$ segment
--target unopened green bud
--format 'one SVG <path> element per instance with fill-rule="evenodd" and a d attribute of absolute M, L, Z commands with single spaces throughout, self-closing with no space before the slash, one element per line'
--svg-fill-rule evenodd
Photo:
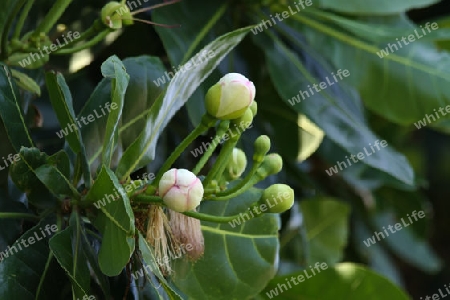
<path fill-rule="evenodd" d="M 294 190 L 287 185 L 283 184 L 275 184 L 265 189 L 259 201 L 258 200 L 259 204 L 266 204 L 268 208 L 267 213 L 282 213 L 288 210 L 293 206 L 294 200 Z"/>
<path fill-rule="evenodd" d="M 252 111 L 253 116 L 254 118 L 257 114 L 257 102 L 255 101 L 254 100 L 250 106 L 251 111 Z"/>
<path fill-rule="evenodd" d="M 168 208 L 178 212 L 186 212 L 195 209 L 200 203 L 203 197 L 204 191 L 202 182 L 191 171 L 184 169 L 176 169 L 174 168 L 164 173 L 159 183 L 159 194 Z"/>
<path fill-rule="evenodd" d="M 224 76 L 214 85 L 210 88 L 205 96 L 205 104 L 207 112 L 214 117 L 221 120 L 232 120 L 241 117 L 252 103 L 255 96 L 255 88 L 252 82 L 242 75 L 238 73 L 229 73 Z"/>
<path fill-rule="evenodd" d="M 254 145 L 254 150 L 253 161 L 256 162 L 262 162 L 265 156 L 268 152 L 270 150 L 271 144 L 270 138 L 266 135 L 261 135 L 255 140 Z"/>
<path fill-rule="evenodd" d="M 241 131 L 248 129 L 246 128 L 250 127 L 253 120 L 253 114 L 250 108 L 247 108 L 247 109 L 244 114 L 240 117 L 231 121 L 231 123 L 235 125 L 240 127 L 243 130 Z"/>
<path fill-rule="evenodd" d="M 226 171 L 225 176 L 228 181 L 234 180 L 240 177 L 245 170 L 247 165 L 247 161 L 245 153 L 241 149 L 237 148 L 234 148 L 232 152 L 231 158 L 228 164 Z"/>
<path fill-rule="evenodd" d="M 276 174 L 281 171 L 283 164 L 283 162 L 281 156 L 275 153 L 273 153 L 264 157 L 263 161 L 257 172 L 258 176 L 262 179 L 266 178 L 268 176 Z"/>
<path fill-rule="evenodd" d="M 133 24 L 132 15 L 127 5 L 114 1 L 108 3 L 102 8 L 101 13 L 101 19 L 103 23 L 108 27 L 112 29 L 118 29 L 122 28 L 122 25 L 129 25 Z"/>

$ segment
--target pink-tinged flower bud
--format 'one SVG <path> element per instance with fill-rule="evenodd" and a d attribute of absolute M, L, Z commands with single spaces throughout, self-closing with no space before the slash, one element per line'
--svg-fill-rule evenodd
<path fill-rule="evenodd" d="M 205 104 L 207 112 L 214 117 L 221 120 L 232 120 L 241 117 L 252 103 L 255 97 L 255 88 L 252 82 L 242 75 L 238 73 L 228 73 L 220 79 L 218 83 L 212 86 L 208 91 L 205 97 Z"/>
<path fill-rule="evenodd" d="M 159 183 L 159 194 L 168 208 L 178 212 L 183 212 L 195 209 L 200 203 L 203 197 L 204 191 L 202 183 L 193 173 L 185 169 L 176 169 L 174 168 L 164 173 Z"/>

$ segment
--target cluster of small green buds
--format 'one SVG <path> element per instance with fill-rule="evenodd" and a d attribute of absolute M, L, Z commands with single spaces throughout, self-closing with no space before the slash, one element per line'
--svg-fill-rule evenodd
<path fill-rule="evenodd" d="M 230 120 L 240 118 L 252 104 L 256 93 L 255 87 L 251 81 L 244 76 L 238 73 L 228 73 L 220 79 L 218 83 L 212 86 L 208 91 L 205 97 L 205 104 L 207 112 L 214 117 L 221 120 Z"/>
<path fill-rule="evenodd" d="M 131 12 L 128 7 L 125 3 L 121 3 L 114 1 L 108 3 L 102 8 L 101 13 L 101 19 L 103 23 L 108 27 L 112 29 L 120 29 L 124 25 L 129 25 L 133 24 L 132 16 Z"/>
<path fill-rule="evenodd" d="M 204 191 L 202 183 L 198 177 L 188 170 L 184 169 L 176 169 L 174 168 L 164 173 L 159 183 L 159 187 L 158 191 L 164 202 L 167 207 L 177 212 L 186 212 L 195 209 L 200 203 L 203 197 Z"/>
<path fill-rule="evenodd" d="M 282 213 L 288 210 L 293 206 L 294 200 L 294 192 L 292 188 L 285 184 L 274 184 L 264 190 L 258 203 L 261 204 L 265 204 L 271 202 L 272 206 L 270 204 L 267 212 L 272 213 Z"/>

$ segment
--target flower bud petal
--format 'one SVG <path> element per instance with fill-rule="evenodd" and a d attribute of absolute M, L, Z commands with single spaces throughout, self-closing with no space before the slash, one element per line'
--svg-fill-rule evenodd
<path fill-rule="evenodd" d="M 268 213 L 280 213 L 284 212 L 288 210 L 293 206 L 294 200 L 294 190 L 287 185 L 283 184 L 275 184 L 265 189 L 259 201 L 260 204 L 267 204 L 268 208 Z"/>
<path fill-rule="evenodd" d="M 255 88 L 252 82 L 250 81 L 244 76 L 238 73 L 229 73 L 220 79 L 218 83 L 212 86 L 208 91 L 205 97 L 205 105 L 208 113 L 218 119 L 225 120 L 229 120 L 238 118 L 244 114 L 247 109 L 253 102 L 255 95 Z"/>
<path fill-rule="evenodd" d="M 163 174 L 159 184 L 159 194 L 168 208 L 178 212 L 183 212 L 191 210 L 197 207 L 202 200 L 204 191 L 202 183 L 193 173 L 185 169 L 172 169 Z"/>

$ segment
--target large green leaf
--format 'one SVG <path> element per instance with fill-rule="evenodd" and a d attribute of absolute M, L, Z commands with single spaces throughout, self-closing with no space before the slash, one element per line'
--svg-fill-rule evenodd
<path fill-rule="evenodd" d="M 432 114 L 431 123 L 447 118 L 443 114 L 434 112 L 450 104 L 450 98 L 445 96 L 449 94 L 450 71 L 446 68 L 450 63 L 450 54 L 440 50 L 432 43 L 419 40 L 399 47 L 396 40 L 390 41 L 392 52 L 387 43 L 375 45 L 360 37 L 353 36 L 337 30 L 330 25 L 322 24 L 308 17 L 295 15 L 293 18 L 313 28 L 305 31 L 308 40 L 315 49 L 321 49 L 321 53 L 331 60 L 336 67 L 348 69 L 351 75 L 346 80 L 358 89 L 366 105 L 372 110 L 384 117 L 394 122 L 405 125 L 410 125 L 425 118 L 425 114 Z M 412 29 L 409 34 L 424 36 L 423 32 L 419 29 L 417 35 Z M 300 28 L 300 24 L 295 24 L 296 29 Z M 379 81 L 380 85 L 372 84 Z"/>
<path fill-rule="evenodd" d="M 292 106 L 294 110 L 303 113 L 323 130 L 331 140 L 351 154 L 355 155 L 379 139 L 368 127 L 360 100 L 354 91 L 341 81 L 339 87 L 332 86 L 317 93 Z M 265 52 L 270 75 L 283 101 L 290 104 L 291 98 L 299 95 L 299 91 L 307 91 L 308 85 L 325 81 L 325 76 L 330 76 L 331 72 L 327 74 L 323 69 L 318 79 L 312 75 L 297 55 L 283 44 L 277 38 L 273 37 L 273 42 L 269 39 L 262 39 L 257 41 Z M 404 156 L 388 147 L 366 157 L 358 162 L 367 164 L 388 174 L 393 177 L 398 179 L 409 185 L 413 184 L 414 173 Z M 316 63 L 313 56 L 306 52 L 303 54 L 309 58 L 308 65 Z M 345 157 L 341 157 L 341 161 L 345 161 Z M 263 34 L 257 37 L 262 38 Z"/>
<path fill-rule="evenodd" d="M 387 299 L 392 300 L 406 300 L 410 298 L 402 291 L 385 278 L 359 265 L 350 263 L 342 263 L 333 267 L 329 267 L 324 270 L 319 268 L 320 272 L 314 269 L 316 274 L 314 277 L 310 269 L 293 274 L 276 278 L 272 280 L 261 295 L 266 299 L 271 299 L 273 298 L 283 300 L 293 299 L 300 300 L 333 300 L 337 299 L 356 300 L 366 299 L 371 300 Z M 301 279 L 300 275 L 303 275 L 303 281 L 299 282 Z M 305 275 L 305 271 L 307 272 L 309 278 Z M 295 282 L 291 281 L 293 277 Z"/>
<path fill-rule="evenodd" d="M 0 264 L 0 299 L 12 299 L 35 300 L 39 284 L 43 278 L 46 267 L 46 262 L 49 255 L 48 241 L 49 235 L 45 229 L 46 227 L 51 235 L 54 232 L 51 226 L 56 226 L 54 221 L 47 220 L 43 220 L 19 238 L 11 247 L 4 251 L 9 255 Z M 39 299 L 59 299 L 61 290 L 55 289 L 55 286 L 62 286 L 59 278 L 56 277 L 51 280 L 52 285 L 45 284 L 41 286 Z M 28 247 L 24 247 L 23 240 Z"/>
<path fill-rule="evenodd" d="M 209 222 L 202 222 L 202 229 L 205 240 L 205 252 L 202 258 L 193 263 L 185 259 L 174 261 L 175 274 L 173 278 L 174 282 L 190 299 L 248 299 L 260 292 L 274 275 L 277 267 L 279 245 L 278 240 L 279 219 L 277 214 L 267 214 L 249 221 L 245 222 L 249 215 L 248 206 L 259 199 L 261 194 L 260 190 L 253 189 L 229 201 L 209 202 L 202 204 L 200 212 L 218 216 L 238 214 L 242 212 L 248 214 L 240 219 L 236 219 L 231 223 L 218 224 Z"/>
<path fill-rule="evenodd" d="M 363 15 L 382 15 L 402 13 L 410 9 L 426 7 L 440 1 L 438 0 L 317 0 L 317 2 L 322 8 L 335 10 L 339 12 Z"/>
<path fill-rule="evenodd" d="M 135 231 L 134 220 L 134 215 L 127 195 L 114 174 L 111 170 L 103 166 L 92 187 L 86 197 L 86 201 L 92 201 L 98 209 L 98 214 L 95 220 L 95 226 L 99 229 L 103 236 L 102 243 L 98 257 L 101 270 L 105 275 L 112 276 L 118 276 L 128 262 L 135 248 L 135 240 L 134 235 Z"/>
<path fill-rule="evenodd" d="M 242 28 L 221 36 L 201 50 L 207 53 L 211 51 L 215 52 L 215 57 L 205 60 L 199 61 L 194 58 L 185 63 L 191 67 L 189 73 L 178 72 L 168 86 L 165 94 L 160 96 L 149 110 L 142 113 L 143 116 L 148 114 L 147 123 L 141 134 L 125 152 L 115 173 L 122 179 L 130 175 L 133 171 L 149 163 L 154 158 L 157 140 L 162 131 L 174 115 L 184 104 L 199 86 L 214 69 L 217 65 L 245 36 L 250 31 L 250 27 L 246 28 Z"/>
<path fill-rule="evenodd" d="M 307 199 L 300 202 L 300 206 L 303 217 L 306 232 L 309 251 L 308 252 L 308 264 L 320 263 L 325 262 L 330 266 L 342 260 L 344 248 L 347 247 L 350 207 L 345 203 L 331 199 L 323 198 Z"/>
<path fill-rule="evenodd" d="M 111 78 L 112 91 L 111 93 L 112 97 L 111 106 L 112 111 L 109 111 L 109 115 L 107 120 L 106 129 L 103 145 L 102 154 L 102 162 L 105 166 L 110 167 L 113 153 L 118 142 L 119 122 L 120 121 L 124 104 L 124 99 L 129 80 L 129 76 L 126 72 L 125 67 L 121 61 L 116 56 L 112 56 L 103 63 L 101 67 L 102 73 L 104 77 Z"/>
<path fill-rule="evenodd" d="M 16 152 L 19 152 L 21 146 L 32 147 L 33 143 L 28 131 L 19 99 L 20 95 L 19 91 L 13 81 L 11 73 L 7 66 L 0 62 L 0 115 L 6 130 L 9 139 Z"/>
<path fill-rule="evenodd" d="M 383 241 L 387 243 L 388 247 L 404 260 L 422 270 L 431 273 L 435 273 L 441 269 L 442 265 L 441 259 L 436 255 L 427 241 L 417 236 L 409 226 L 417 226 L 415 222 L 419 223 L 423 220 L 414 221 L 416 220 L 411 216 L 411 220 L 407 217 L 413 212 L 411 212 L 405 216 L 397 216 L 391 211 L 382 211 L 373 216 L 373 220 L 376 226 L 377 230 L 385 235 Z M 389 236 L 383 233 L 383 228 L 388 228 L 389 225 L 395 226 L 397 222 L 402 225 L 402 229 L 393 233 L 386 229 L 389 234 Z M 375 232 L 371 232 L 372 236 L 367 236 L 366 239 L 372 238 L 373 240 Z M 369 240 L 364 240 L 366 247 Z"/>

